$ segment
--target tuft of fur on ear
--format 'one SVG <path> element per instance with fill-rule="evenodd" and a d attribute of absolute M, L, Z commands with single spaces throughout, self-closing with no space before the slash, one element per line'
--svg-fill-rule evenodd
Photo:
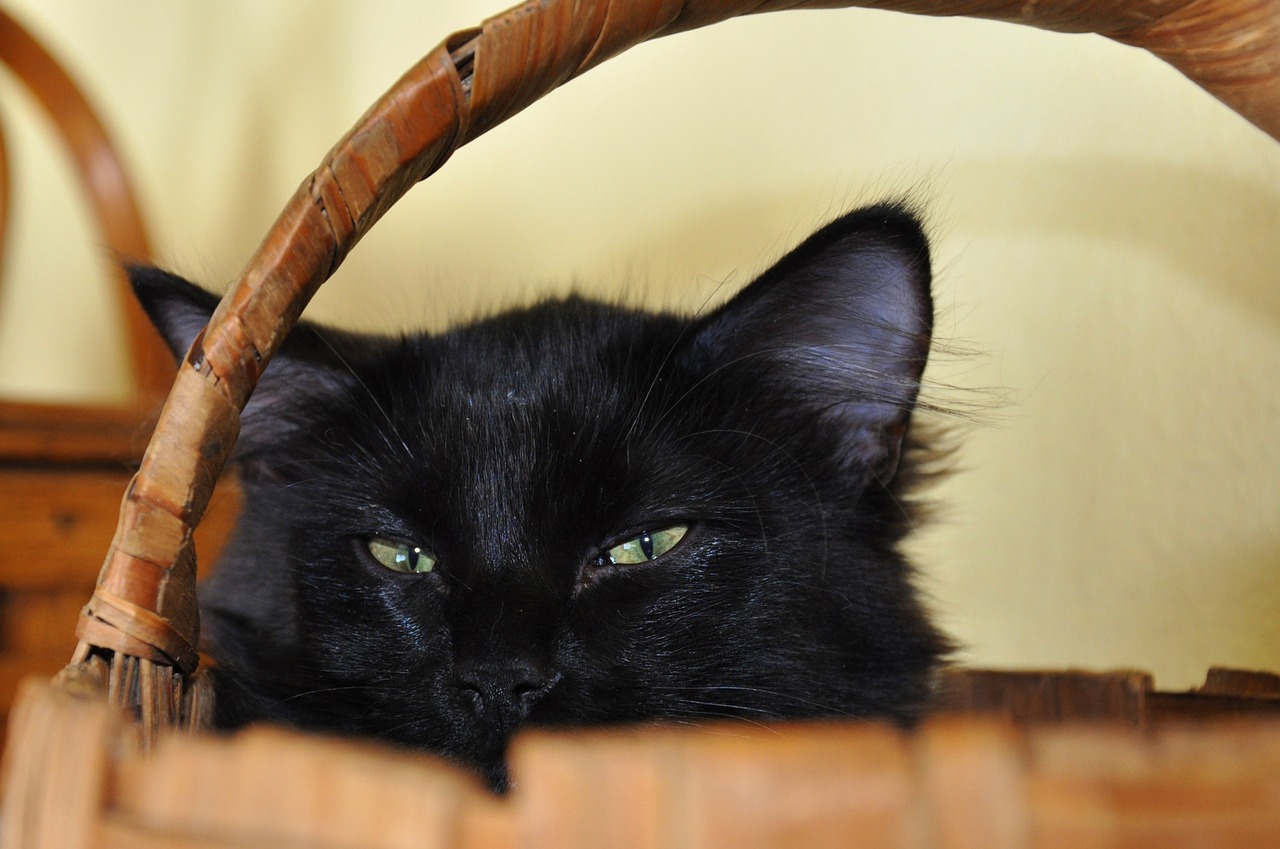
<path fill-rule="evenodd" d="M 305 411 L 315 404 L 323 404 L 345 393 L 358 380 L 352 369 L 372 343 L 363 335 L 322 328 L 308 322 L 299 322 L 266 368 L 243 414 L 241 431 L 234 458 L 247 467 L 288 438 L 293 431 L 305 426 Z M 136 297 L 178 361 L 182 361 L 192 342 L 209 320 L 220 299 L 177 275 L 149 266 L 131 266 L 127 270 Z"/>
<path fill-rule="evenodd" d="M 915 214 L 905 205 L 886 203 L 850 212 L 821 228 L 703 322 L 695 343 L 719 365 L 740 364 L 818 417 L 832 424 L 840 435 L 840 459 L 845 468 L 887 482 L 896 471 L 930 347 L 933 318 L 930 257 L 927 239 Z"/>

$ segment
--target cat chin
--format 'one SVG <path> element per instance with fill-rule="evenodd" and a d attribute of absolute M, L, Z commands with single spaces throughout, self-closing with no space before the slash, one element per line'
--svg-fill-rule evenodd
<path fill-rule="evenodd" d="M 412 732 L 390 739 L 393 744 L 416 751 L 432 753 L 474 775 L 494 793 L 503 794 L 511 787 L 507 758 L 507 751 L 514 732 L 496 728 L 474 720 L 467 711 L 440 710 L 436 712 L 431 726 L 419 726 L 417 734 Z"/>
<path fill-rule="evenodd" d="M 511 782 L 505 746 L 497 754 L 475 759 L 469 759 L 463 762 L 464 766 L 474 771 L 493 793 L 500 795 L 507 793 L 511 788 Z"/>

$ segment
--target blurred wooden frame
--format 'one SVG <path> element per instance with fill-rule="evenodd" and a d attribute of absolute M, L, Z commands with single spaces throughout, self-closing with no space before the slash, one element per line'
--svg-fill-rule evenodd
<path fill-rule="evenodd" d="M 131 398 L 124 406 L 83 406 L 25 403 L 0 400 L 0 463 L 117 464 L 136 461 L 147 438 L 138 428 L 167 393 L 175 373 L 172 358 L 132 296 L 120 262 L 109 263 L 113 292 L 125 324 L 131 370 L 136 379 Z M 73 164 L 104 242 L 117 260 L 148 261 L 152 252 L 128 175 L 104 126 L 82 92 L 55 58 L 11 16 L 0 10 L 0 58 L 43 109 Z M 6 235 L 9 205 L 8 155 L 0 155 L 0 240 Z"/>
<path fill-rule="evenodd" d="M 128 401 L 116 406 L 27 403 L 0 399 L 0 715 L 6 715 L 19 681 L 30 674 L 52 675 L 75 647 L 74 625 L 87 596 L 91 593 L 104 551 L 112 537 L 120 496 L 137 466 L 155 416 L 176 374 L 173 359 L 132 295 L 120 261 L 149 261 L 149 242 L 130 179 L 104 125 L 81 90 L 57 60 L 14 18 L 0 9 L 0 59 L 42 109 L 76 173 L 106 249 L 106 273 L 123 326 L 133 384 Z M 229 496 L 219 499 L 213 528 L 199 531 L 203 551 L 215 552 L 237 509 L 234 488 L 223 487 Z M 1 272 L 10 210 L 11 167 L 4 135 L 0 130 L 0 268 Z"/>

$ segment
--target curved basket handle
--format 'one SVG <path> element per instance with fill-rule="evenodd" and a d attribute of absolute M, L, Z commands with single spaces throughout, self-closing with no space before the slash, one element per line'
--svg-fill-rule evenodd
<path fill-rule="evenodd" d="M 140 468 L 123 501 L 117 534 L 77 631 L 82 641 L 65 677 L 80 680 L 95 663 L 99 682 L 108 657 L 111 700 L 141 708 L 144 730 L 194 719 L 189 678 L 198 663 L 194 557 L 190 538 L 238 433 L 240 414 L 259 376 L 310 298 L 367 230 L 410 186 L 434 172 L 457 148 L 511 116 L 572 77 L 642 41 L 744 14 L 801 7 L 866 6 L 926 14 L 983 16 L 1066 32 L 1097 32 L 1161 56 L 1273 136 L 1280 136 L 1280 0 L 1146 0 L 1142 2 L 970 0 L 966 2 L 795 0 L 534 0 L 448 38 L 390 89 L 307 177 L 185 358 Z M 97 658 L 86 668 L 73 664 Z"/>

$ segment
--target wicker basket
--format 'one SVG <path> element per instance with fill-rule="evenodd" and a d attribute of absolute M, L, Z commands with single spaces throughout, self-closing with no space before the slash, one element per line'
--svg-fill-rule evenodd
<path fill-rule="evenodd" d="M 801 7 L 870 6 L 924 14 L 981 16 L 1067 32 L 1094 32 L 1152 51 L 1275 138 L 1280 138 L 1280 0 L 1143 0 L 1139 2 L 978 0 L 847 2 L 836 0 L 534 0 L 447 38 L 380 99 L 302 184 L 184 359 L 143 461 L 125 496 L 115 539 L 78 628 L 79 647 L 54 686 L 32 684 L 13 713 L 3 824 L 4 847 L 357 845 L 848 845 L 848 835 L 863 834 L 867 845 L 981 847 L 1140 845 L 1108 839 L 1126 811 L 1156 846 L 1165 813 L 1217 824 L 1197 845 L 1280 846 L 1280 728 L 1273 724 L 1140 741 L 1066 732 L 1018 732 L 977 721 L 935 725 L 910 739 L 882 729 L 791 728 L 780 734 L 658 732 L 564 740 L 531 735 L 518 744 L 515 762 L 530 791 L 511 806 L 492 803 L 445 767 L 348 744 L 303 743 L 281 732 L 251 732 L 232 741 L 177 738 L 166 729 L 204 727 L 209 715 L 209 692 L 199 667 L 194 550 L 190 540 L 238 433 L 239 416 L 260 375 L 308 301 L 359 239 L 407 189 L 439 168 L 452 152 L 576 75 L 642 41 L 744 14 Z M 604 809 L 617 832 L 591 825 Z"/>

